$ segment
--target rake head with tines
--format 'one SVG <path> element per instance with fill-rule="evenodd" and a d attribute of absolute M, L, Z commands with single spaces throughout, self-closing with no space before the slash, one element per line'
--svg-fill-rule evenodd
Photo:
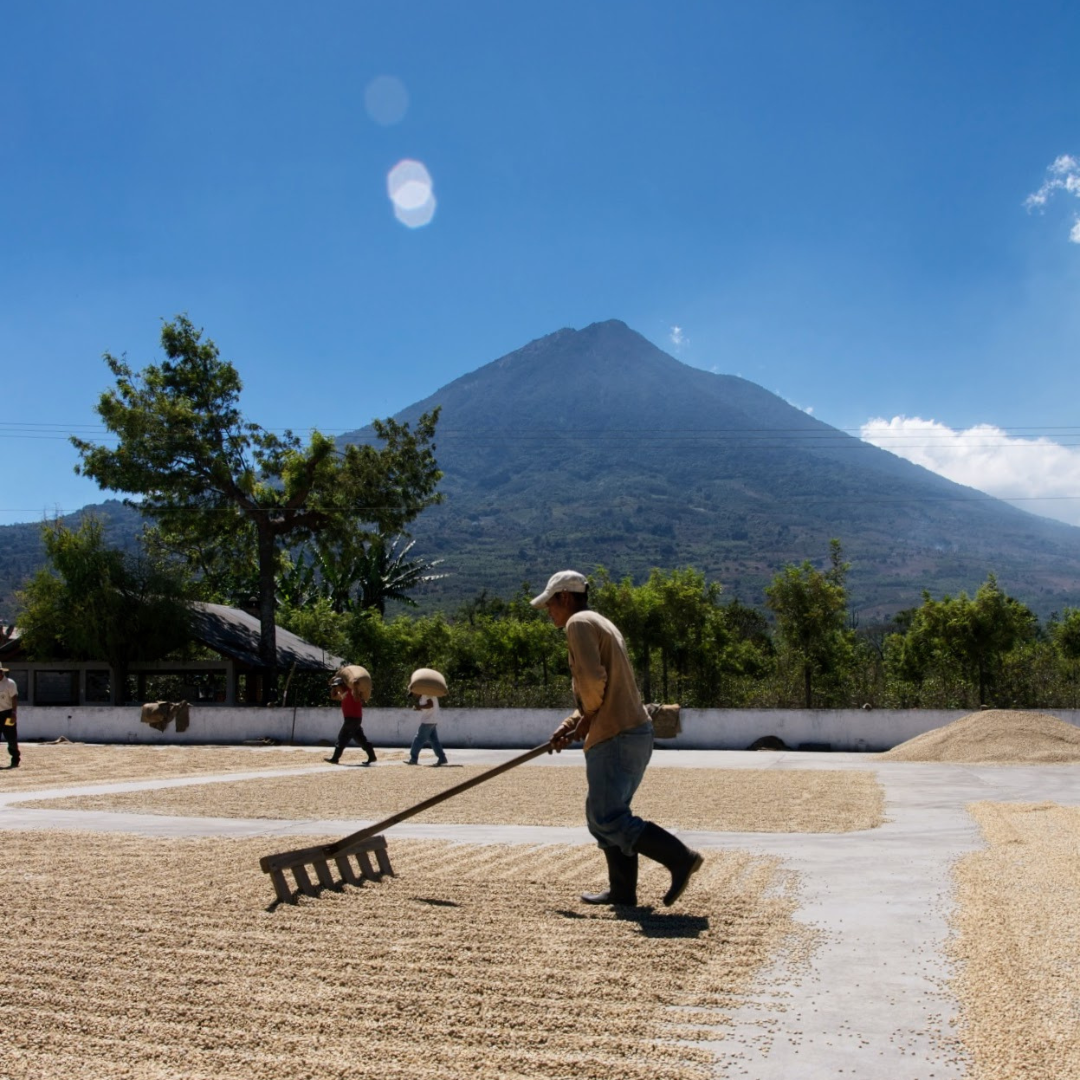
<path fill-rule="evenodd" d="M 549 741 L 383 820 L 333 843 L 263 857 L 260 861 L 261 870 L 270 875 L 278 900 L 287 903 L 292 902 L 296 895 L 285 876 L 286 871 L 291 872 L 300 892 L 310 896 L 318 896 L 318 888 L 336 888 L 342 883 L 361 884 L 364 879 L 379 880 L 384 876 L 395 876 L 389 860 L 385 836 L 378 835 L 391 826 L 551 750 Z M 318 886 L 309 878 L 308 867 L 313 869 L 318 880 Z M 330 866 L 332 860 L 341 876 L 336 881 Z M 375 855 L 378 871 L 371 867 L 370 854 Z M 360 873 L 358 877 L 350 858 L 356 858 Z"/>
<path fill-rule="evenodd" d="M 363 880 L 378 881 L 385 875 L 393 876 L 394 872 L 390 863 L 385 836 L 380 835 L 357 841 L 336 852 L 330 852 L 331 845 L 321 845 L 265 857 L 260 860 L 261 869 L 270 875 L 278 900 L 282 902 L 293 902 L 294 893 L 285 875 L 286 870 L 291 873 L 300 892 L 310 896 L 318 896 L 318 890 L 308 874 L 309 867 L 314 871 L 319 887 L 334 888 L 341 884 L 361 885 Z M 329 864 L 332 860 L 337 869 L 339 877 L 336 881 Z M 375 858 L 377 869 L 372 866 L 371 855 Z"/>

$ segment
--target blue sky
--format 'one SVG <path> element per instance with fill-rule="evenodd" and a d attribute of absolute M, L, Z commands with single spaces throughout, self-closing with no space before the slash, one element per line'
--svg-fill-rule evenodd
<path fill-rule="evenodd" d="M 110 382 L 102 353 L 124 354 L 136 368 L 159 360 L 160 321 L 186 311 L 242 373 L 246 415 L 266 427 L 349 431 L 402 408 L 465 373 L 553 330 L 617 317 L 688 364 L 750 379 L 823 420 L 1034 511 L 1080 524 L 1080 428 L 1076 392 L 1080 297 L 1080 5 L 1064 0 L 729 2 L 725 0 L 486 2 L 327 0 L 307 8 L 271 0 L 166 4 L 9 0 L 0 10 L 6 61 L 0 69 L 0 355 L 3 359 L 3 484 L 0 523 L 33 520 L 107 497 L 72 471 L 77 458 L 65 434 L 101 435 L 93 404 Z M 391 202 L 387 177 L 404 160 L 407 176 Z"/>

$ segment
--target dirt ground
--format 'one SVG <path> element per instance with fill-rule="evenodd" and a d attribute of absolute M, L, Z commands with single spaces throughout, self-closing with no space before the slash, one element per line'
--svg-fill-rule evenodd
<path fill-rule="evenodd" d="M 743 832 L 842 832 L 874 828 L 884 820 L 884 795 L 872 771 L 746 770 L 722 772 L 712 769 L 666 768 L 654 765 L 648 771 L 635 799 L 636 812 L 675 828 Z M 382 819 L 482 772 L 484 767 L 411 768 L 383 757 L 375 767 L 328 769 L 312 774 L 26 802 L 27 807 L 194 816 L 283 819 Z M 414 820 L 435 823 L 582 826 L 586 785 L 583 767 L 538 768 L 526 766 L 497 777 L 425 812 Z M 51 770 L 52 746 L 39 749 L 43 770 Z M 117 762 L 103 760 L 101 780 L 110 775 Z M 318 766 L 321 759 L 306 753 L 304 765 Z M 89 767 L 82 778 L 90 783 Z"/>
<path fill-rule="evenodd" d="M 987 849 L 964 857 L 955 869 L 957 903 L 952 921 L 956 933 L 949 950 L 960 967 L 954 988 L 961 1003 L 959 1030 L 972 1062 L 969 1080 L 1013 1080 L 1017 1078 L 1072 1078 L 1080 1076 L 1080 923 L 1080 808 L 1048 804 L 976 803 L 970 809 L 989 845 Z"/>
<path fill-rule="evenodd" d="M 245 771 L 273 770 L 309 767 L 320 760 L 307 751 L 274 747 L 228 746 L 186 746 L 106 745 L 63 741 L 54 743 L 21 742 L 22 763 L 19 769 L 0 769 L 0 793 L 76 785 L 172 778 Z"/>
<path fill-rule="evenodd" d="M 149 839 L 111 832 L 0 831 L 6 869 L 0 887 L 6 929 L 0 1006 L 0 1079 L 287 1080 L 362 1077 L 456 1080 L 460 1077 L 706 1080 L 716 1065 L 699 1040 L 718 1037 L 745 1000 L 787 970 L 794 981 L 817 946 L 814 931 L 797 918 L 800 883 L 776 858 L 714 848 L 693 883 L 693 904 L 626 911 L 584 907 L 576 894 L 602 884 L 603 867 L 593 846 L 487 846 L 389 837 L 396 876 L 278 906 L 257 860 L 272 850 L 307 840 Z M 970 1080 L 1062 1080 L 1080 1075 L 1080 923 L 1080 808 L 1041 804 L 974 803 L 970 808 L 988 847 L 957 861 L 949 949 L 955 967 L 956 1025 Z M 636 809 L 675 828 L 742 832 L 837 832 L 874 829 L 886 821 L 884 797 L 873 770 L 667 768 L 653 763 L 636 801 Z M 20 806 L 265 819 L 375 818 L 477 774 L 479 766 L 407 769 L 391 751 L 373 768 L 344 768 L 103 795 L 20 802 Z M 123 747 L 30 743 L 21 770 L 0 770 L 0 794 L 121 781 L 302 770 L 322 765 L 316 753 L 273 747 Z M 428 822 L 581 825 L 585 776 L 577 765 L 517 769 L 415 819 Z M 981 714 L 946 727 L 906 752 L 952 762 L 965 753 L 1054 760 L 1071 738 L 1052 717 Z M 647 861 L 642 865 L 642 896 L 662 894 L 665 872 Z"/>
<path fill-rule="evenodd" d="M 809 948 L 808 931 L 793 922 L 794 886 L 775 861 L 739 853 L 712 854 L 695 884 L 693 911 L 584 909 L 575 892 L 597 881 L 602 866 L 594 848 L 474 846 L 394 839 L 391 848 L 397 876 L 282 906 L 268 905 L 268 881 L 257 867 L 267 841 L 155 840 L 112 835 L 15 832 L 3 835 L 8 872 L 0 881 L 0 908 L 5 912 L 4 993 L 0 999 L 0 1074 L 7 1080 L 142 1078 L 269 1080 L 360 1077 L 400 1080 L 464 1077 L 706 1080 L 712 1056 L 693 1046 L 703 1024 L 720 1025 L 766 961 Z"/>

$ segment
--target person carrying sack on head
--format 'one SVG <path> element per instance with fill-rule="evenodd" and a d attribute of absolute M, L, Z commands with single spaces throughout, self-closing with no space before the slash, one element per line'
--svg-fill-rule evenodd
<path fill-rule="evenodd" d="M 583 738 L 587 781 L 586 817 L 588 829 L 604 853 L 607 862 L 609 889 L 580 897 L 585 903 L 636 906 L 639 853 L 664 865 L 671 873 L 671 885 L 663 899 L 665 906 L 675 904 L 702 863 L 703 857 L 666 830 L 633 814 L 630 805 L 652 755 L 654 735 L 651 722 L 642 703 L 624 640 L 618 628 L 603 616 L 588 609 L 588 582 L 584 575 L 570 569 L 552 575 L 543 593 L 531 600 L 532 607 L 546 608 L 555 626 L 565 630 L 574 696 L 578 707 L 553 733 L 550 747 L 557 752 Z"/>
<path fill-rule="evenodd" d="M 367 766 L 377 761 L 374 748 L 364 733 L 362 725 L 363 718 L 364 690 L 361 680 L 355 680 L 351 685 L 344 675 L 338 674 L 330 679 L 330 690 L 332 699 L 341 703 L 343 721 L 337 740 L 333 755 L 325 760 L 333 764 L 338 764 L 345 748 L 351 740 L 355 740 L 366 753 L 367 759 L 360 764 Z M 370 694 L 370 677 L 364 672 L 367 677 L 367 689 Z"/>
<path fill-rule="evenodd" d="M 10 768 L 19 767 L 21 758 L 17 735 L 18 686 L 9 676 L 9 668 L 0 665 L 0 731 L 6 741 L 10 757 Z"/>
<path fill-rule="evenodd" d="M 418 765 L 419 755 L 424 747 L 429 746 L 436 755 L 435 767 L 448 765 L 448 760 L 438 735 L 439 703 L 438 698 L 446 693 L 445 677 L 433 669 L 424 668 L 415 670 L 410 680 L 409 691 L 412 708 L 423 714 L 410 749 L 406 765 Z"/>

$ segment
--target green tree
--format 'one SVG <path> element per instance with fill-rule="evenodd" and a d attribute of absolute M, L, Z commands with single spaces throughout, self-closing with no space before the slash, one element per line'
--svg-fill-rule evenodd
<path fill-rule="evenodd" d="M 1048 627 L 1048 635 L 1060 664 L 1068 692 L 1067 699 L 1071 707 L 1077 707 L 1077 689 L 1080 684 L 1080 609 L 1066 607 L 1060 617 L 1053 616 Z"/>
<path fill-rule="evenodd" d="M 311 644 L 336 656 L 344 656 L 348 650 L 349 638 L 347 616 L 335 611 L 329 599 L 325 597 L 314 597 L 302 605 L 294 606 L 282 606 L 279 610 L 279 623 L 281 627 L 295 634 Z"/>
<path fill-rule="evenodd" d="M 954 598 L 933 599 L 924 591 L 924 603 L 915 612 L 903 641 L 899 656 L 900 671 L 905 678 L 917 685 L 933 678 L 945 681 L 954 672 L 973 689 L 977 696 L 974 704 L 991 704 L 996 676 L 1007 653 L 1015 647 L 1034 638 L 1037 626 L 1036 617 L 1027 607 L 1004 593 L 991 573 L 972 599 L 965 592 Z"/>
<path fill-rule="evenodd" d="M 114 704 L 123 700 L 129 666 L 133 662 L 158 660 L 185 645 L 191 638 L 184 574 L 145 555 L 135 555 L 106 547 L 101 522 L 88 516 L 74 532 L 58 521 L 43 526 L 43 541 L 50 566 L 39 571 L 18 596 L 21 607 L 19 623 L 27 653 L 34 659 L 94 660 L 107 662 L 112 669 L 111 693 Z"/>
<path fill-rule="evenodd" d="M 392 419 L 372 422 L 382 446 L 350 445 L 340 452 L 332 439 L 314 430 L 306 444 L 288 430 L 280 436 L 244 419 L 238 404 L 242 383 L 234 366 L 220 359 L 217 347 L 183 315 L 163 325 L 160 341 L 167 359 L 135 373 L 123 359 L 104 356 L 117 385 L 100 396 L 96 410 L 118 443 L 108 447 L 72 437 L 82 461 L 77 470 L 97 481 L 102 488 L 139 496 L 138 509 L 154 519 L 163 538 L 180 550 L 205 553 L 208 561 L 229 565 L 231 552 L 256 553 L 261 662 L 267 682 L 265 700 L 276 699 L 277 659 L 275 632 L 276 581 L 285 547 L 318 535 L 324 542 L 354 544 L 363 536 L 401 532 L 427 506 L 439 500 L 436 489 L 440 477 L 432 446 L 439 410 L 422 415 L 413 429 Z"/>
<path fill-rule="evenodd" d="M 1066 608 L 1059 619 L 1055 619 L 1051 624 L 1049 632 L 1054 645 L 1064 660 L 1074 663 L 1080 663 L 1080 609 Z"/>
<path fill-rule="evenodd" d="M 843 562 L 841 542 L 834 538 L 830 543 L 830 567 L 824 573 L 805 560 L 801 566 L 786 565 L 765 590 L 768 608 L 776 614 L 779 643 L 784 656 L 801 674 L 804 707 L 813 708 L 816 683 L 826 681 L 836 685 L 850 664 L 853 646 L 853 633 L 847 626 L 847 597 L 845 583 L 849 565 Z"/>
<path fill-rule="evenodd" d="M 447 576 L 433 572 L 441 560 L 430 561 L 410 555 L 416 541 L 405 542 L 402 536 L 389 538 L 377 533 L 362 544 L 333 549 L 323 544 L 315 545 L 316 579 L 336 610 L 373 609 L 384 615 L 387 603 L 393 600 L 415 608 L 417 604 L 410 594 L 420 586 Z"/>
<path fill-rule="evenodd" d="M 772 646 L 763 630 L 763 620 L 741 606 L 721 603 L 722 585 L 707 581 L 703 572 L 689 567 L 665 571 L 655 567 L 645 583 L 636 587 L 629 578 L 614 583 L 602 567 L 592 593 L 594 607 L 621 628 L 646 701 L 654 701 L 654 673 L 659 675 L 658 695 L 662 700 L 700 707 L 728 704 L 741 699 L 746 680 L 762 673 Z"/>
<path fill-rule="evenodd" d="M 642 694 L 647 703 L 654 700 L 652 680 L 652 656 L 662 639 L 662 620 L 658 606 L 659 598 L 656 591 L 633 585 L 632 578 L 626 577 L 618 582 L 613 581 L 605 568 L 599 567 L 590 591 L 592 606 L 615 624 L 623 635 L 631 661 L 640 681 Z"/>

